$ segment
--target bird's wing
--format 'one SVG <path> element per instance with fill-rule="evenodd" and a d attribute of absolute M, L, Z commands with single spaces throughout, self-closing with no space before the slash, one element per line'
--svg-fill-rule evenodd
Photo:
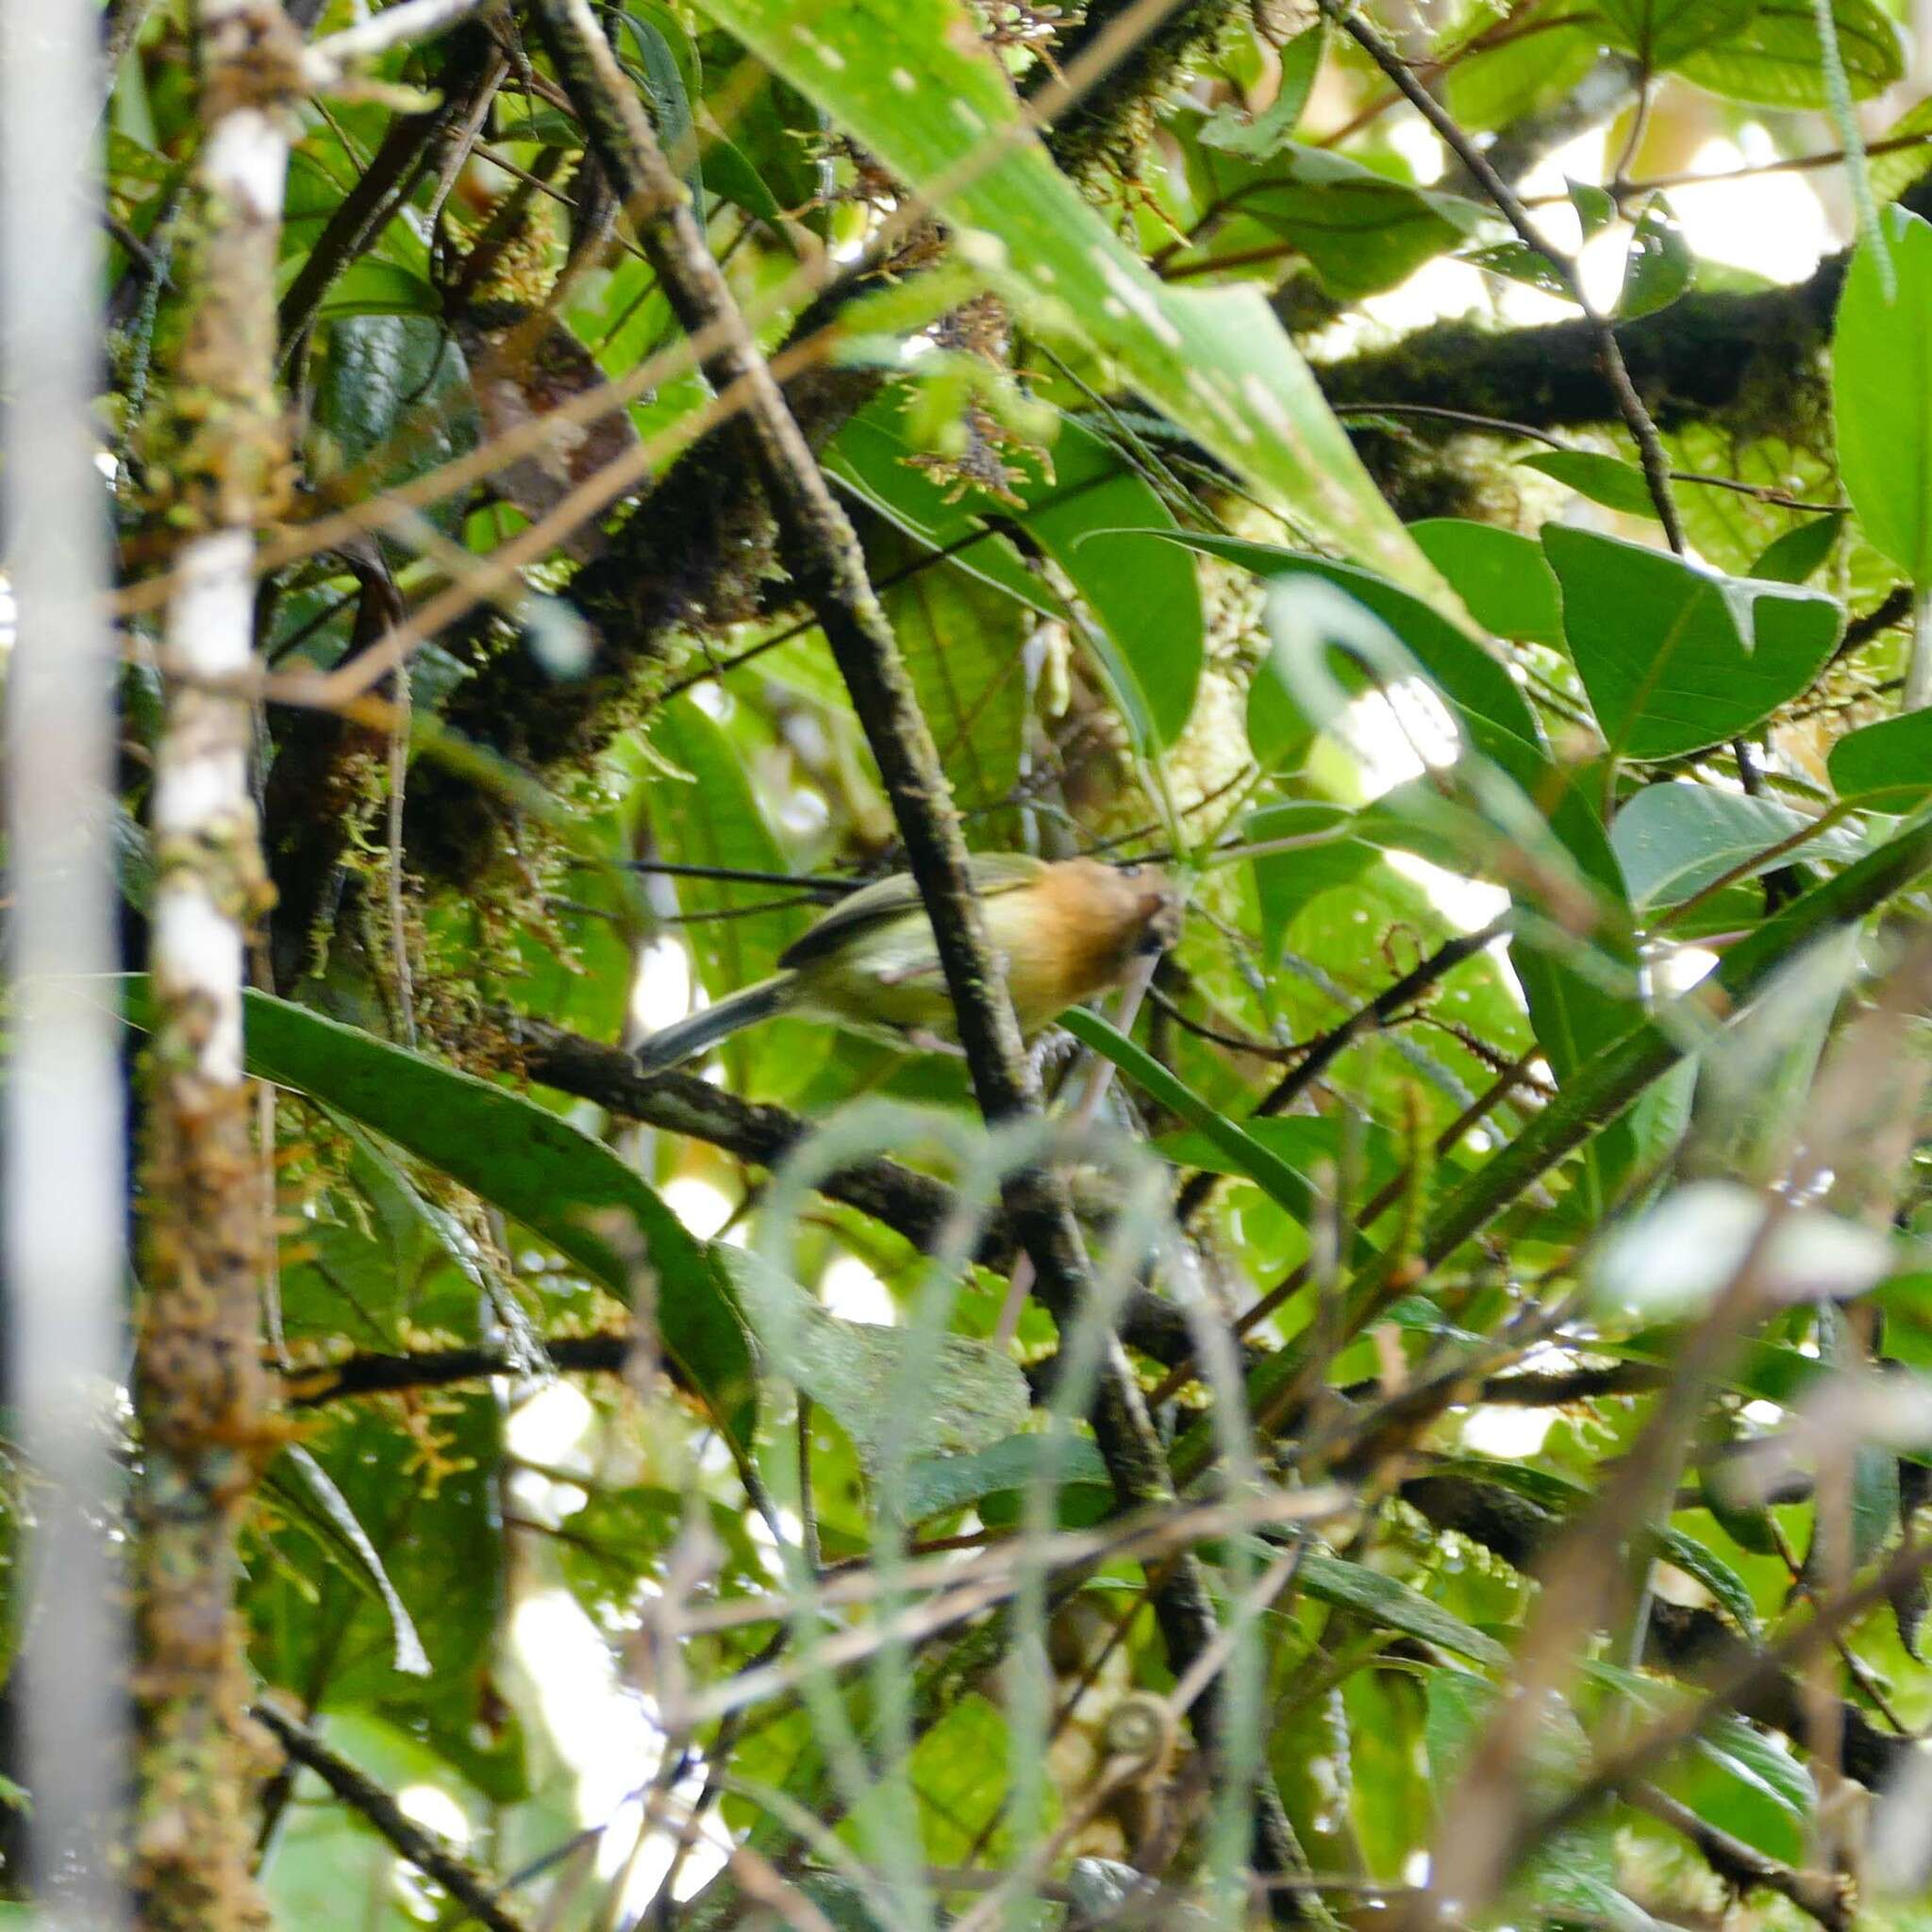
<path fill-rule="evenodd" d="M 779 966 L 794 969 L 827 958 L 862 935 L 873 932 L 922 906 L 919 891 L 910 874 L 897 874 L 867 886 L 841 901 L 815 924 L 780 957 Z M 969 860 L 976 888 L 983 896 L 1004 891 L 1033 882 L 1046 869 L 1044 861 L 1021 854 L 979 854 Z"/>

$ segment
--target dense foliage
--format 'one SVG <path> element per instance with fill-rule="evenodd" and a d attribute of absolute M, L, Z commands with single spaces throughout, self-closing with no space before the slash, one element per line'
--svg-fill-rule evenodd
<path fill-rule="evenodd" d="M 1932 122 L 1880 0 L 1484 0 L 1327 9 L 1220 0 L 630 0 L 596 8 L 616 68 L 583 58 L 565 0 L 491 0 L 281 108 L 292 138 L 275 250 L 277 391 L 256 421 L 208 404 L 196 336 L 229 209 L 195 187 L 210 119 L 190 0 L 112 0 L 107 137 L 108 407 L 124 643 L 122 875 L 131 1029 L 158 1024 L 142 968 L 159 853 L 141 827 L 176 686 L 159 615 L 179 543 L 217 517 L 257 530 L 255 784 L 272 905 L 254 926 L 246 1046 L 276 1215 L 258 1328 L 280 1413 L 236 1532 L 255 1746 L 228 1762 L 275 1924 L 891 1924 L 1219 1918 L 1587 1924 L 1917 1921 L 1931 1871 L 1921 1655 L 1932 1323 L 1923 1138 L 1932 801 L 1932 658 L 1908 621 L 1932 581 L 1932 230 L 1913 210 Z M 694 1068 L 643 1079 L 622 1050 L 651 1025 L 759 977 L 843 884 L 904 867 L 907 790 L 848 690 L 840 591 L 786 503 L 737 332 L 765 357 L 858 542 L 972 848 L 1158 861 L 1190 910 L 1138 1013 L 1074 1016 L 1038 1049 L 1057 1138 L 981 1119 L 984 1068 L 783 1019 Z M 1802 160 L 1856 247 L 1790 287 L 1695 255 L 1670 206 L 1675 175 L 1722 137 L 1761 173 Z M 1071 1183 L 1085 1247 L 1086 1301 L 1025 1298 L 1022 1196 L 998 1190 L 1046 1150 Z M 688 193 L 707 263 L 637 184 L 638 106 Z M 1455 262 L 1470 313 L 1401 336 L 1402 300 Z M 312 46 L 366 17 L 358 0 L 286 0 Z M 250 1924 L 255 1905 L 213 1878 L 207 1924 Z M 207 1793 L 145 1791 L 197 1837 Z M 692 309 L 708 286 L 735 305 L 707 341 Z M 238 512 L 233 446 L 261 438 Z"/>

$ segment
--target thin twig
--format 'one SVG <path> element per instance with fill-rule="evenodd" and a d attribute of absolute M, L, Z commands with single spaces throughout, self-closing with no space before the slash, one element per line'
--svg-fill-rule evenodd
<path fill-rule="evenodd" d="M 442 1888 L 463 1909 L 491 1932 L 530 1932 L 524 1919 L 502 1904 L 491 1880 L 405 1813 L 388 1791 L 324 1742 L 312 1730 L 271 1702 L 259 1701 L 251 1709 L 252 1718 L 274 1735 L 290 1758 L 315 1773 L 341 1801 L 365 1819 L 402 1857 Z"/>

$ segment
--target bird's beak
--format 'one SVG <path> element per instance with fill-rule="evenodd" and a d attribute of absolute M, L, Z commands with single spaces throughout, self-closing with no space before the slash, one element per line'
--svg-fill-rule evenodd
<path fill-rule="evenodd" d="M 1136 952 L 1145 955 L 1155 955 L 1166 951 L 1177 941 L 1180 925 L 1181 907 L 1178 895 L 1170 888 L 1145 892 L 1140 908 L 1144 926 Z"/>

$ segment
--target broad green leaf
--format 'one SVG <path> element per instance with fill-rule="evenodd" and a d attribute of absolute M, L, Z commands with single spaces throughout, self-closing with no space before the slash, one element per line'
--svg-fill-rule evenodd
<path fill-rule="evenodd" d="M 434 286 L 417 272 L 373 255 L 360 258 L 335 278 L 319 307 L 318 317 L 325 322 L 362 317 L 408 317 L 428 322 L 439 335 L 442 334 L 442 299 Z"/>
<path fill-rule="evenodd" d="M 1616 202 L 1607 191 L 1597 184 L 1565 177 L 1565 191 L 1578 218 L 1582 240 L 1587 243 L 1616 217 Z"/>
<path fill-rule="evenodd" d="M 463 352 L 441 321 L 413 313 L 359 313 L 342 315 L 327 328 L 312 409 L 313 460 L 323 476 L 366 468 L 375 488 L 392 489 L 475 448 L 482 425 Z M 446 503 L 428 513 L 450 535 L 460 525 L 460 506 Z M 381 266 L 365 259 L 358 267 Z"/>
<path fill-rule="evenodd" d="M 464 1730 L 477 1724 L 496 1628 L 496 1577 L 502 1561 L 501 1532 L 491 1475 L 503 1453 L 499 1407 L 490 1394 L 471 1391 L 425 1420 L 440 1461 L 434 1477 L 418 1466 L 424 1443 L 361 1404 L 330 1407 L 309 1431 L 305 1452 L 321 1476 L 320 1486 L 281 1465 L 267 1487 L 271 1506 L 252 1533 L 241 1607 L 250 1625 L 250 1657 L 266 1681 L 325 1709 L 364 1706 Z M 324 1489 L 335 1498 L 325 1509 L 315 1499 Z"/>
<path fill-rule="evenodd" d="M 1633 321 L 1657 312 L 1677 300 L 1690 287 L 1693 264 L 1688 241 L 1663 195 L 1656 195 L 1646 204 L 1634 227 L 1616 311 L 1623 320 Z"/>
<path fill-rule="evenodd" d="M 1009 797 L 1018 779 L 1030 704 L 1023 647 L 1030 617 L 1021 606 L 981 581 L 942 564 L 926 564 L 880 590 L 879 596 L 896 635 L 958 806 L 977 824 L 981 840 L 995 843 L 1011 837 L 1010 815 L 987 815 Z M 887 532 L 872 548 L 876 561 L 892 565 L 879 575 L 891 576 L 920 559 L 914 544 Z"/>
<path fill-rule="evenodd" d="M 1701 48 L 1728 40 L 1752 15 L 1754 0 L 1598 0 L 1597 9 L 1611 42 L 1634 56 L 1645 69 L 1653 71 L 1676 64 Z"/>
<path fill-rule="evenodd" d="M 1316 1600 L 1355 1612 L 1377 1626 L 1397 1630 L 1493 1669 L 1506 1668 L 1510 1657 L 1502 1644 L 1467 1624 L 1408 1585 L 1366 1566 L 1311 1548 L 1305 1553 L 1295 1577 L 1299 1588 Z"/>
<path fill-rule="evenodd" d="M 1384 622 L 1412 654 L 1468 728 L 1474 746 L 1523 783 L 1545 767 L 1535 715 L 1504 664 L 1427 602 L 1374 573 L 1319 557 L 1241 540 L 1189 533 L 1178 534 L 1174 541 L 1243 567 L 1265 578 L 1312 576 L 1334 585 Z"/>
<path fill-rule="evenodd" d="M 1473 520 L 1439 517 L 1411 525 L 1411 535 L 1461 598 L 1478 624 L 1497 637 L 1561 646 L 1561 610 L 1557 585 L 1541 547 L 1528 536 Z"/>
<path fill-rule="evenodd" d="M 319 1100 L 366 1125 L 502 1209 L 563 1253 L 626 1306 L 635 1295 L 624 1241 L 598 1224 L 605 1217 L 617 1216 L 641 1242 L 658 1279 L 658 1316 L 664 1353 L 740 1448 L 748 1448 L 754 1414 L 749 1356 L 742 1323 L 708 1256 L 642 1179 L 610 1150 L 530 1099 L 295 1006 L 252 990 L 244 995 L 247 1065 L 250 1074 Z M 145 977 L 128 981 L 128 1019 L 140 1028 L 151 1024 Z"/>
<path fill-rule="evenodd" d="M 349 1572 L 367 1580 L 390 1620 L 392 1635 L 391 1665 L 399 1673 L 421 1677 L 430 1675 L 434 1668 L 402 1598 L 375 1549 L 343 1495 L 312 1455 L 296 1445 L 285 1452 L 285 1459 L 299 1476 L 299 1484 L 281 1484 L 273 1470 L 264 1482 L 279 1507 L 308 1514 L 346 1557 Z"/>
<path fill-rule="evenodd" d="M 846 1430 L 869 1472 L 879 1474 L 890 1451 L 908 1458 L 967 1454 L 989 1447 L 1019 1430 L 1029 1411 L 1028 1387 L 1019 1368 L 1003 1350 L 961 1336 L 941 1334 L 916 1364 L 921 1394 L 915 1413 L 903 1407 L 909 1350 L 919 1349 L 919 1337 L 906 1329 L 850 1321 L 828 1313 L 808 1292 L 755 1254 L 727 1245 L 715 1250 L 769 1367 L 819 1403 Z"/>
<path fill-rule="evenodd" d="M 1919 710 L 1866 725 L 1837 741 L 1827 758 L 1827 771 L 1839 797 L 1855 800 L 1877 809 L 1902 813 L 1915 808 L 1932 791 L 1932 711 Z"/>
<path fill-rule="evenodd" d="M 1264 175 L 1240 188 L 1240 212 L 1301 251 L 1327 292 L 1337 301 L 1354 301 L 1397 285 L 1426 261 L 1463 242 L 1482 222 L 1482 210 L 1470 203 L 1400 181 L 1331 150 L 1289 143 L 1269 160 Z"/>
<path fill-rule="evenodd" d="M 1785 108 L 1823 108 L 1828 106 L 1823 49 L 1818 35 L 1813 0 L 1760 0 L 1743 24 L 1723 39 L 1691 51 L 1674 62 L 1675 71 L 1697 85 L 1728 98 Z M 1906 72 L 1900 32 L 1874 0 L 1832 0 L 1832 18 L 1852 93 L 1867 99 L 1897 82 Z"/>
<path fill-rule="evenodd" d="M 1860 841 L 1854 831 L 1827 827 L 1794 851 L 1757 857 L 1804 830 L 1810 820 L 1771 798 L 1724 791 L 1708 785 L 1686 781 L 1645 787 L 1622 808 L 1611 826 L 1610 838 L 1634 906 L 1639 911 L 1674 905 L 1691 897 L 1726 874 L 1742 867 L 1740 877 L 1752 877 L 1780 865 L 1821 856 L 1854 857 Z"/>
<path fill-rule="evenodd" d="M 1749 572 L 1755 578 L 1797 584 L 1809 580 L 1829 558 L 1845 521 L 1841 513 L 1831 513 L 1795 525 L 1774 540 L 1759 554 Z"/>
<path fill-rule="evenodd" d="M 1655 1554 L 1686 1573 L 1707 1590 L 1744 1636 L 1755 1637 L 1757 1633 L 1757 1608 L 1750 1591 L 1735 1570 L 1707 1546 L 1682 1530 L 1667 1525 L 1650 1532 L 1649 1538 Z"/>
<path fill-rule="evenodd" d="M 1880 211 L 1880 230 L 1896 287 L 1890 297 L 1870 245 L 1855 251 L 1840 300 L 1833 349 L 1833 394 L 1841 479 L 1867 538 L 1919 585 L 1932 584 L 1932 225 L 1895 203 Z"/>
<path fill-rule="evenodd" d="M 1525 28 L 1451 64 L 1441 77 L 1446 104 L 1463 127 L 1472 132 L 1493 131 L 1515 124 L 1536 110 L 1565 98 L 1600 58 L 1600 43 L 1594 22 L 1585 13 L 1578 25 L 1576 11 L 1560 0 L 1545 0 L 1512 17 L 1512 25 Z"/>
<path fill-rule="evenodd" d="M 1025 1490 L 1042 1480 L 1055 1490 L 1075 1485 L 1111 1489 L 1110 1477 L 1097 1447 L 1089 1437 L 1021 1434 L 965 1454 L 920 1458 L 908 1469 L 904 1497 L 906 1520 L 910 1524 L 976 1504 L 986 1497 Z"/>
<path fill-rule="evenodd" d="M 1107 667 L 1140 734 L 1155 747 L 1167 747 L 1180 735 L 1191 712 L 1203 657 L 1202 609 L 1193 568 L 1168 544 L 1135 531 L 1173 530 L 1174 517 L 1155 491 L 1102 439 L 1077 423 L 1064 419 L 1053 447 L 1053 481 L 1028 491 L 1023 525 L 1067 573 L 1105 632 Z"/>
<path fill-rule="evenodd" d="M 1103 437 L 1064 417 L 1044 461 L 1022 455 L 1013 464 L 1016 504 L 977 490 L 951 493 L 911 463 L 918 447 L 908 429 L 904 396 L 883 399 L 853 421 L 835 444 L 833 471 L 907 531 L 936 548 L 953 546 L 989 523 L 1019 524 L 1068 575 L 1103 632 L 1097 643 L 1137 738 L 1156 749 L 1174 742 L 1191 714 L 1202 659 L 1203 618 L 1194 569 L 1170 547 L 1138 533 L 1174 528 L 1174 516 L 1158 494 Z M 1058 602 L 998 535 L 959 553 L 958 562 L 1044 614 L 1060 614 Z"/>
<path fill-rule="evenodd" d="M 1636 464 L 1592 451 L 1540 451 L 1517 459 L 1521 466 L 1545 474 L 1585 497 L 1624 514 L 1656 521 L 1658 514 L 1643 473 Z"/>
<path fill-rule="evenodd" d="M 1298 1221 L 1306 1221 L 1317 1205 L 1305 1179 L 1239 1124 L 1211 1108 L 1141 1047 L 1100 1016 L 1083 1008 L 1076 1008 L 1062 1016 L 1061 1024 L 1086 1045 L 1111 1061 L 1157 1103 L 1170 1109 L 1217 1145 L 1238 1173 L 1250 1179 Z"/>
<path fill-rule="evenodd" d="M 790 0 L 708 0 L 704 10 L 836 117 L 842 127 L 947 219 L 964 249 L 1031 326 L 1074 337 L 1116 364 L 1123 379 L 1264 495 L 1278 499 L 1344 553 L 1432 597 L 1447 594 L 1372 482 L 1265 300 L 1256 289 L 1188 290 L 1163 286 L 1024 128 L 1008 77 L 958 0 L 856 0 L 803 22 Z"/>
<path fill-rule="evenodd" d="M 1375 844 L 1345 834 L 1355 816 L 1344 808 L 1310 801 L 1292 801 L 1264 808 L 1249 815 L 1242 824 L 1242 841 L 1258 844 L 1289 839 L 1316 841 L 1291 850 L 1257 856 L 1252 859 L 1260 916 L 1264 970 L 1272 970 L 1289 924 L 1305 905 L 1324 891 L 1352 883 L 1378 856 Z"/>
<path fill-rule="evenodd" d="M 1719 577 L 1659 550 L 1551 524 L 1542 536 L 1561 588 L 1566 638 L 1600 725 L 1614 754 L 1640 760 L 1665 758 L 1706 748 L 1749 730 L 1807 688 L 1828 659 L 1842 623 L 1836 601 L 1801 588 Z"/>

